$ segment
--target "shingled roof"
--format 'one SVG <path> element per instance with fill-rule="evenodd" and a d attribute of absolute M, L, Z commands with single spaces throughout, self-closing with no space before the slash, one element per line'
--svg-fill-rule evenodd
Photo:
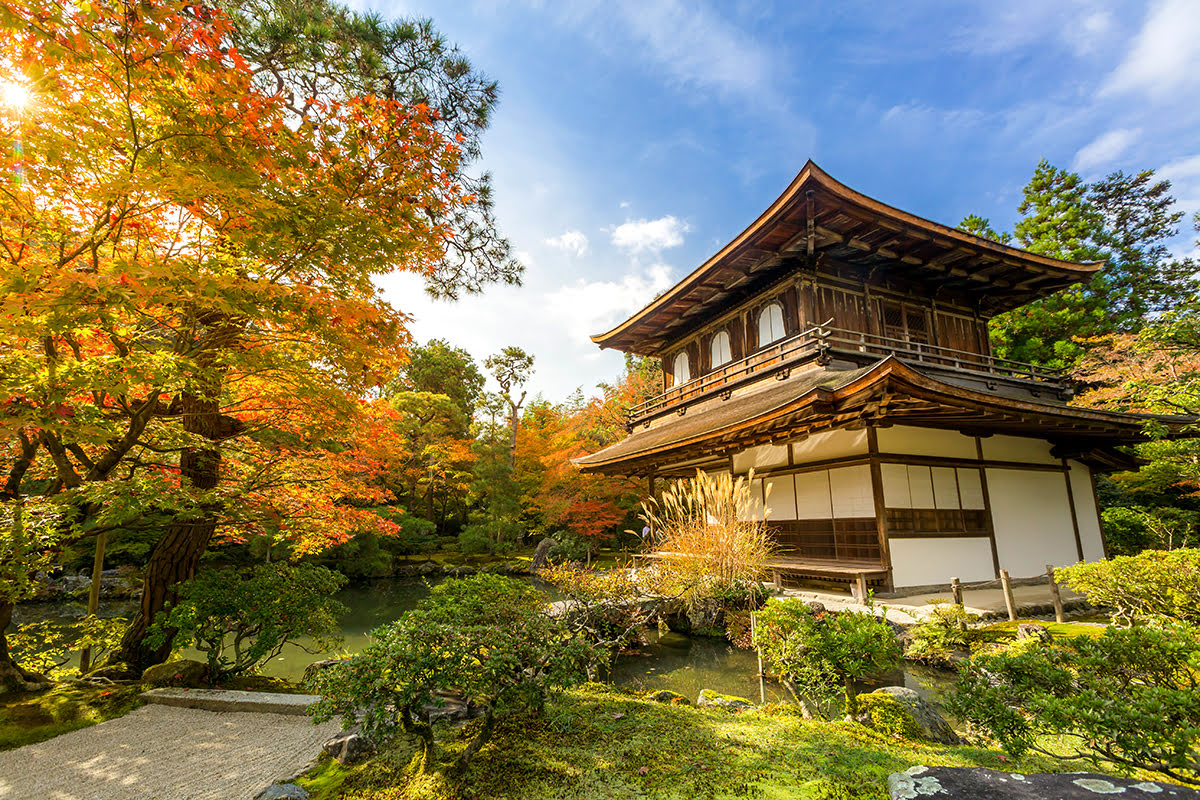
<path fill-rule="evenodd" d="M 837 181 L 810 160 L 786 189 L 750 226 L 676 285 L 611 331 L 590 337 L 600 346 L 646 355 L 660 355 L 659 349 L 689 327 L 741 297 L 822 255 L 862 268 L 866 272 L 880 272 L 961 296 L 986 315 L 1005 311 L 1089 278 L 1100 268 L 1101 263 L 1074 263 L 1018 249 L 927 220 L 875 200 Z"/>

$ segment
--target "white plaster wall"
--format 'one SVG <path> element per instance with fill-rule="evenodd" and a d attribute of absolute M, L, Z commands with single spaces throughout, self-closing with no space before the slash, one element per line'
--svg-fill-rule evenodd
<path fill-rule="evenodd" d="M 982 486 L 982 478 L 979 470 L 975 468 L 958 468 L 957 473 L 960 499 L 963 509 L 976 510 L 982 510 L 986 508 Z"/>
<path fill-rule="evenodd" d="M 830 519 L 833 515 L 830 492 L 829 470 L 818 470 L 816 471 L 794 474 L 795 492 L 798 519 Z"/>
<path fill-rule="evenodd" d="M 765 445 L 754 447 L 733 455 L 733 469 L 736 474 L 746 474 L 751 468 L 758 470 L 784 466 L 788 466 L 788 445 Z"/>
<path fill-rule="evenodd" d="M 836 430 L 811 435 L 801 440 L 792 443 L 794 463 L 799 464 L 868 453 L 867 431 L 863 429 L 858 431 Z"/>
<path fill-rule="evenodd" d="M 877 428 L 877 444 L 881 453 L 903 454 L 967 459 L 976 460 L 977 454 L 975 439 L 955 431 L 907 426 L 895 426 L 887 428 Z"/>
<path fill-rule="evenodd" d="M 1012 577 L 1031 577 L 1044 574 L 1047 563 L 1057 566 L 1073 564 L 1078 560 L 1065 480 L 1059 472 L 988 468 L 986 472 L 998 553 L 1001 568 L 1008 569 Z"/>
<path fill-rule="evenodd" d="M 829 471 L 830 488 L 832 499 L 833 515 L 838 518 L 875 517 L 874 498 L 869 465 L 857 466 L 833 469 Z"/>
<path fill-rule="evenodd" d="M 985 460 L 1046 464 L 1061 464 L 1061 460 L 1050 455 L 1051 446 L 1049 442 L 1040 439 L 999 435 L 981 438 L 982 450 Z"/>
<path fill-rule="evenodd" d="M 1104 553 L 1100 516 L 1095 501 L 1089 468 L 1084 464 L 1072 461 L 1070 474 L 1072 491 L 1085 561 L 1097 561 L 1103 559 Z"/>
<path fill-rule="evenodd" d="M 773 520 L 797 520 L 796 492 L 793 475 L 784 475 L 763 479 L 768 519 Z"/>
<path fill-rule="evenodd" d="M 893 569 L 893 577 L 896 587 L 948 584 L 953 576 L 964 582 L 986 581 L 995 578 L 990 543 L 987 538 L 962 538 L 939 537 L 935 538 L 890 539 L 889 544 Z"/>

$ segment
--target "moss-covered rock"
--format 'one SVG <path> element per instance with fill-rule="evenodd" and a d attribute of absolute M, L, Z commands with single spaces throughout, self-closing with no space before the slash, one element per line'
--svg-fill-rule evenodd
<path fill-rule="evenodd" d="M 690 705 L 691 701 L 686 697 L 678 693 L 668 690 L 660 690 L 650 692 L 645 695 L 646 698 L 655 702 L 679 705 Z"/>
<path fill-rule="evenodd" d="M 889 686 L 857 697 L 859 709 L 869 709 L 875 705 L 878 712 L 878 722 L 874 711 L 867 711 L 870 725 L 883 732 L 895 733 L 912 740 L 912 729 L 897 716 L 895 705 L 904 710 L 918 732 L 917 740 L 923 739 L 944 744 L 960 744 L 961 739 L 949 724 L 933 706 L 928 703 L 915 691 L 905 687 Z M 888 704 L 889 699 L 895 706 Z"/>
<path fill-rule="evenodd" d="M 730 695 L 721 694 L 704 688 L 700 693 L 696 705 L 701 707 L 710 706 L 720 707 L 733 711 L 740 711 L 754 708 L 755 704 L 746 698 Z"/>
<path fill-rule="evenodd" d="M 142 674 L 141 682 L 153 686 L 174 686 L 194 688 L 203 685 L 207 678 L 207 665 L 197 661 L 186 659 L 182 659 L 148 667 Z"/>
<path fill-rule="evenodd" d="M 896 736 L 913 741 L 925 741 L 927 738 L 910 710 L 891 695 L 870 693 L 858 696 L 857 701 L 859 712 L 858 721 L 885 735 Z"/>

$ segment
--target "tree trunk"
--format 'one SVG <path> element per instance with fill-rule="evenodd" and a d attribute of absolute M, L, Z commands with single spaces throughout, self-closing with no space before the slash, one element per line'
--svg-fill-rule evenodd
<path fill-rule="evenodd" d="M 494 706 L 489 704 L 486 709 L 483 725 L 467 746 L 455 763 L 455 771 L 460 773 L 465 771 L 470 761 L 490 739 L 495 727 Z"/>
<path fill-rule="evenodd" d="M 11 621 L 14 605 L 10 603 L 1 603 L 0 608 L 0 696 L 10 692 L 29 691 L 47 687 L 51 683 L 47 677 L 24 669 L 14 662 L 9 651 L 6 637 L 7 629 Z"/>
<path fill-rule="evenodd" d="M 126 632 L 118 649 L 110 659 L 110 663 L 126 663 L 139 673 L 147 667 L 164 661 L 170 656 L 175 631 L 170 631 L 161 644 L 152 648 L 144 641 L 156 618 L 168 603 L 175 602 L 177 586 L 193 577 L 203 554 L 216 529 L 216 508 L 202 508 L 190 519 L 176 521 L 169 526 L 154 547 L 145 573 L 140 607 Z M 185 393 L 182 398 L 182 427 L 213 442 L 234 434 L 237 422 L 220 414 L 216 400 Z M 194 447 L 183 450 L 180 460 L 181 482 L 199 491 L 211 490 L 217 486 L 220 476 L 220 451 L 214 447 Z"/>

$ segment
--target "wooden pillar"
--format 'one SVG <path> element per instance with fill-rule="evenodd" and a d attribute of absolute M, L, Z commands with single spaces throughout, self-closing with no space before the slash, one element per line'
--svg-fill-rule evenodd
<path fill-rule="evenodd" d="M 97 536 L 94 560 L 87 612 L 88 616 L 93 617 L 97 615 L 99 601 L 100 587 L 102 576 L 107 534 L 103 532 Z M 91 647 L 84 647 L 81 652 L 79 672 L 81 676 L 90 671 L 91 663 Z"/>
<path fill-rule="evenodd" d="M 959 577 L 951 577 L 951 589 L 954 602 L 960 609 L 964 609 L 963 592 Z M 966 629 L 965 622 L 960 619 L 958 626 L 961 631 Z"/>
<path fill-rule="evenodd" d="M 1066 489 L 1078 559 L 1081 562 L 1085 560 L 1074 497 L 1071 478 L 1071 468 L 1069 463 L 1066 458 L 1061 459 L 1064 470 L 1064 476 L 1066 484 Z"/>

